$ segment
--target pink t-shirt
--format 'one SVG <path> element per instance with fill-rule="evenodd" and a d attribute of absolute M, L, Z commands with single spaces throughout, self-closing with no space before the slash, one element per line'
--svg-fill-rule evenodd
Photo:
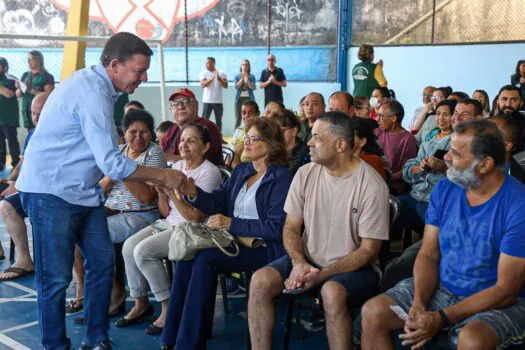
<path fill-rule="evenodd" d="M 402 170 L 404 165 L 407 160 L 415 158 L 417 156 L 418 148 L 416 139 L 410 132 L 404 129 L 400 132 L 396 134 L 386 132 L 380 128 L 374 130 L 378 139 L 389 162 L 391 167 L 392 173 Z M 393 181 L 392 186 L 400 193 L 402 193 L 405 185 L 402 179 L 397 181 Z"/>
<path fill-rule="evenodd" d="M 205 160 L 198 168 L 191 170 L 185 170 L 185 160 L 180 160 L 175 163 L 172 168 L 183 172 L 185 175 L 194 179 L 196 185 L 206 192 L 212 192 L 222 184 L 222 177 L 220 171 L 217 166 L 216 166 L 208 160 Z M 170 199 L 169 204 L 171 209 L 166 221 L 170 224 L 178 224 L 186 221 L 176 208 L 173 202 Z"/>
<path fill-rule="evenodd" d="M 326 267 L 359 248 L 362 238 L 368 238 L 382 240 L 389 240 L 389 193 L 385 182 L 376 171 L 365 162 L 361 161 L 359 166 L 353 174 L 342 177 L 335 177 L 330 175 L 324 166 L 314 163 L 310 163 L 301 167 L 294 177 L 286 200 L 284 209 L 287 214 L 303 219 L 305 229 L 302 237 L 305 254 L 312 262 L 321 267 Z"/>

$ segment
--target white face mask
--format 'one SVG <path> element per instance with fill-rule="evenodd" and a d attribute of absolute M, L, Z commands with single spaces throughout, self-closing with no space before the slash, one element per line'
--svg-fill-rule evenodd
<path fill-rule="evenodd" d="M 377 97 L 371 97 L 370 100 L 370 106 L 373 108 L 377 108 L 379 105 L 379 101 Z"/>

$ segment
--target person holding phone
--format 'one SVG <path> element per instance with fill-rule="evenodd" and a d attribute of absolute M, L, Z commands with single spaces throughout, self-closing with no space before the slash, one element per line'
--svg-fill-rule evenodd
<path fill-rule="evenodd" d="M 436 105 L 436 117 L 439 131 L 435 133 L 434 137 L 423 143 L 419 149 L 417 157 L 409 160 L 405 164 L 403 170 L 403 177 L 404 181 L 410 184 L 412 188 L 410 193 L 399 197 L 401 204 L 401 213 L 393 228 L 396 230 L 400 230 L 411 227 L 422 229 L 424 225 L 424 220 L 430 194 L 435 186 L 445 175 L 447 167 L 443 159 L 444 153 L 448 152 L 450 145 L 450 139 L 452 132 L 452 117 L 457 102 L 454 100 L 443 100 Z"/>

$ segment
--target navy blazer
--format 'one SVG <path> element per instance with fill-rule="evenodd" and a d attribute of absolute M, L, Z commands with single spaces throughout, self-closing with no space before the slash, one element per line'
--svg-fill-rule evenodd
<path fill-rule="evenodd" d="M 233 217 L 235 199 L 248 178 L 257 173 L 251 162 L 240 163 L 235 169 L 231 177 L 212 193 L 208 193 L 197 187 L 197 198 L 192 204 L 198 209 L 207 215 L 222 214 L 232 219 L 229 231 L 233 236 L 255 237 L 264 239 L 267 247 L 268 263 L 286 254 L 282 241 L 282 236 L 285 219 L 284 205 L 291 181 L 288 169 L 284 166 L 272 165 L 268 167 L 255 196 L 259 220 L 249 219 L 242 219 Z"/>

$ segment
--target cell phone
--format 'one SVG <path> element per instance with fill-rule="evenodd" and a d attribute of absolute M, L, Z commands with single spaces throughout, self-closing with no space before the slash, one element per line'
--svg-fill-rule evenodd
<path fill-rule="evenodd" d="M 294 295 L 299 294 L 304 291 L 304 288 L 302 287 L 298 287 L 300 288 L 290 289 L 292 290 L 284 289 L 282 293 L 285 294 L 290 295 Z"/>
<path fill-rule="evenodd" d="M 443 150 L 440 149 L 436 150 L 436 151 L 433 156 L 438 159 L 443 160 L 446 153 L 448 153 L 448 151 L 447 150 Z"/>
<path fill-rule="evenodd" d="M 402 320 L 406 322 L 408 320 L 409 316 L 400 306 L 396 305 L 390 305 L 391 310 Z"/>

